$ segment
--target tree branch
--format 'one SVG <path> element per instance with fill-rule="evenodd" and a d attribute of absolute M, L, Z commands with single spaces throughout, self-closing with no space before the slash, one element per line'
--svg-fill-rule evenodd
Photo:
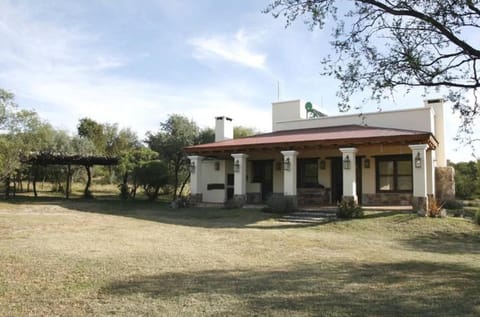
<path fill-rule="evenodd" d="M 453 43 L 464 50 L 467 54 L 475 56 L 480 57 L 480 50 L 476 49 L 458 37 L 452 32 L 449 30 L 442 24 L 435 19 L 427 15 L 417 11 L 413 10 L 397 10 L 382 3 L 378 1 L 374 0 L 355 0 L 361 3 L 368 4 L 379 8 L 392 15 L 397 16 L 407 16 L 415 18 L 428 23 L 435 27 L 438 30 L 445 36 Z"/>

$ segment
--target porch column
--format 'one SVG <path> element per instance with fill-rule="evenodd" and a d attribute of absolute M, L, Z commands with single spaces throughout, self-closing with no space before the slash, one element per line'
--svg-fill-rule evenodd
<path fill-rule="evenodd" d="M 190 198 L 193 203 L 202 202 L 203 197 L 202 196 L 202 181 L 201 177 L 202 171 L 202 164 L 203 156 L 188 156 L 190 163 L 190 186 L 191 194 Z"/>
<path fill-rule="evenodd" d="M 234 158 L 234 200 L 241 204 L 246 203 L 246 193 L 247 171 L 247 162 L 248 154 L 238 153 L 230 155 Z"/>
<path fill-rule="evenodd" d="M 283 156 L 283 165 L 284 185 L 284 189 L 283 194 L 287 199 L 291 199 L 295 207 L 297 204 L 297 160 L 298 152 L 296 151 L 291 150 L 287 151 L 280 151 Z"/>
<path fill-rule="evenodd" d="M 343 179 L 343 199 L 348 201 L 352 201 L 358 204 L 358 200 L 356 188 L 356 154 L 358 150 L 355 148 L 341 148 L 339 149 L 342 153 L 342 157 Z"/>
<path fill-rule="evenodd" d="M 420 213 L 424 213 L 428 203 L 427 188 L 428 185 L 427 180 L 427 176 L 428 164 L 426 158 L 426 150 L 429 146 L 426 144 L 420 144 L 416 145 L 409 145 L 409 147 L 412 151 L 413 187 L 413 198 L 412 203 L 414 210 Z"/>

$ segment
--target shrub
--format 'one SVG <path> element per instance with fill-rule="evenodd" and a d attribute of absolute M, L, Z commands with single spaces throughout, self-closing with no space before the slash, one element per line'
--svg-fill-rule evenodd
<path fill-rule="evenodd" d="M 445 210 L 444 212 L 443 208 L 443 204 L 438 201 L 437 200 L 432 198 L 431 200 L 429 197 L 428 202 L 428 204 L 426 208 L 426 215 L 430 217 L 440 217 L 444 216 Z M 442 211 L 442 209 L 443 210 L 443 214 Z"/>
<path fill-rule="evenodd" d="M 156 199 L 158 196 L 160 188 L 166 184 L 168 180 L 168 167 L 166 163 L 162 161 L 156 160 L 152 160 L 154 161 L 145 162 L 135 169 L 135 175 L 139 184 L 143 186 L 146 196 L 147 194 L 148 199 L 152 201 Z"/>
<path fill-rule="evenodd" d="M 455 200 L 446 200 L 443 205 L 444 208 L 450 210 L 456 210 L 463 209 L 463 204 L 461 201 Z"/>
<path fill-rule="evenodd" d="M 273 195 L 268 198 L 267 202 L 267 207 L 266 207 L 262 210 L 266 212 L 279 213 L 291 213 L 296 211 L 297 210 L 296 206 L 293 201 L 293 200 L 284 196 L 274 195 Z"/>
<path fill-rule="evenodd" d="M 129 198 L 130 194 L 130 192 L 128 184 L 119 184 L 118 186 L 120 190 L 120 198 L 123 200 L 127 200 Z"/>
<path fill-rule="evenodd" d="M 474 216 L 474 222 L 479 225 L 480 225 L 480 210 L 476 211 L 476 212 Z"/>
<path fill-rule="evenodd" d="M 183 208 L 188 208 L 190 205 L 190 201 L 188 197 L 182 196 L 180 196 L 178 197 L 170 203 L 170 208 L 176 209 Z"/>
<path fill-rule="evenodd" d="M 364 216 L 364 213 L 362 208 L 352 200 L 344 200 L 338 204 L 336 214 L 337 218 L 346 219 L 356 218 L 360 218 Z"/>

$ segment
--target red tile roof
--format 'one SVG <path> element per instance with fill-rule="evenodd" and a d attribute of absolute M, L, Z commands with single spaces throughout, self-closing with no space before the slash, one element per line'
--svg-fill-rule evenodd
<path fill-rule="evenodd" d="M 374 127 L 355 125 L 290 130 L 261 134 L 248 137 L 192 146 L 186 148 L 187 153 L 192 153 L 221 152 L 225 151 L 260 148 L 276 147 L 293 149 L 299 146 L 303 147 L 308 146 L 324 147 L 340 145 L 345 146 L 351 145 L 352 146 L 373 143 L 393 144 L 391 143 L 403 144 L 427 143 L 434 149 L 438 143 L 430 132 L 387 128 Z"/>

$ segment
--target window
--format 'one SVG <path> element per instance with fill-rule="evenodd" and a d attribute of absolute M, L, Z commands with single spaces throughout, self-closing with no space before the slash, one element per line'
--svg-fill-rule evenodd
<path fill-rule="evenodd" d="M 412 192 L 413 188 L 412 159 L 410 155 L 398 155 L 400 156 L 377 157 L 376 160 L 377 188 L 377 192 Z"/>
<path fill-rule="evenodd" d="M 298 159 L 297 180 L 297 185 L 299 188 L 318 187 L 318 159 Z"/>

